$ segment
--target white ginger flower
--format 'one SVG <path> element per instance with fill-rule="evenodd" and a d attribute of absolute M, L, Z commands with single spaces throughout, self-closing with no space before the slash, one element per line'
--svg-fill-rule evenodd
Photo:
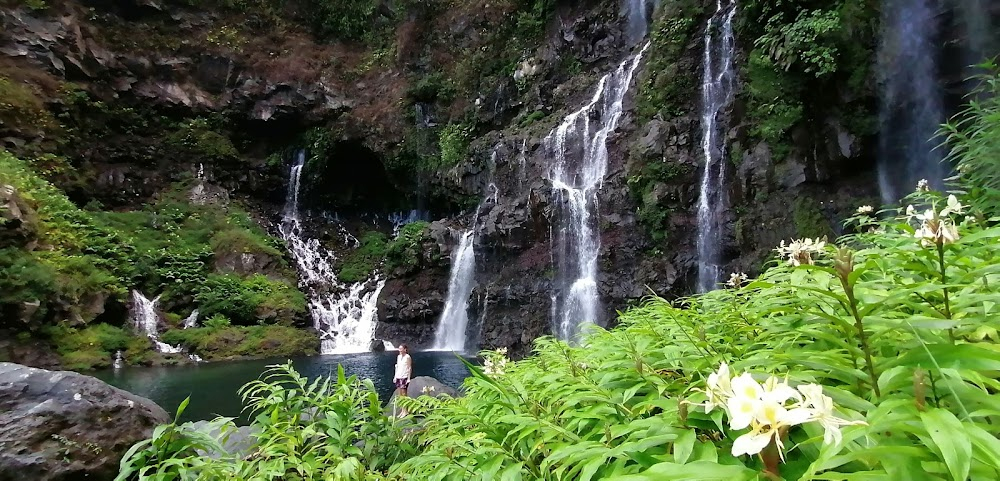
<path fill-rule="evenodd" d="M 706 414 L 717 406 L 725 407 L 727 399 L 733 396 L 733 392 L 731 384 L 731 378 L 727 363 L 722 363 L 717 371 L 710 374 L 707 380 L 707 389 L 704 391 L 708 398 L 704 406 Z"/>
<path fill-rule="evenodd" d="M 730 278 L 726 283 L 726 286 L 733 288 L 738 288 L 745 284 L 749 279 L 745 273 L 740 272 L 738 273 L 731 273 Z"/>
<path fill-rule="evenodd" d="M 730 427 L 735 430 L 743 429 L 750 425 L 755 413 L 760 405 L 762 396 L 764 391 L 761 385 L 755 381 L 749 373 L 745 373 L 731 380 L 733 391 L 733 396 L 728 399 L 726 403 L 727 410 L 730 417 Z"/>
<path fill-rule="evenodd" d="M 780 435 L 782 429 L 801 424 L 809 420 L 812 413 L 807 409 L 799 407 L 788 409 L 780 403 L 774 400 L 765 400 L 758 404 L 753 417 L 751 431 L 738 437 L 734 442 L 732 449 L 732 455 L 737 456 L 744 454 L 756 454 L 763 450 L 773 439 L 783 461 L 783 446 Z"/>
<path fill-rule="evenodd" d="M 866 215 L 868 215 L 874 212 L 874 208 L 870 205 L 863 205 L 859 207 L 858 207 L 856 211 L 857 214 Z"/>
<path fill-rule="evenodd" d="M 422 387 L 422 393 L 425 395 L 429 395 L 435 391 L 435 387 L 430 385 Z"/>
<path fill-rule="evenodd" d="M 813 254 L 821 254 L 824 250 L 826 244 L 825 240 L 817 239 L 805 238 L 791 241 L 786 247 L 784 239 L 776 250 L 780 256 L 787 259 L 789 264 L 797 267 L 804 264 L 813 264 Z"/>
<path fill-rule="evenodd" d="M 824 429 L 824 443 L 838 445 L 843 438 L 839 427 L 847 425 L 866 425 L 865 421 L 851 421 L 836 417 L 833 413 L 834 407 L 832 399 L 830 397 L 823 394 L 821 386 L 814 384 L 807 384 L 798 386 L 799 393 L 800 391 L 804 397 L 803 405 L 811 410 L 812 416 L 810 421 L 818 422 Z"/>
<path fill-rule="evenodd" d="M 717 406 L 722 406 L 729 417 L 730 428 L 734 430 L 749 428 L 749 432 L 744 433 L 734 440 L 732 451 L 733 456 L 758 454 L 773 442 L 784 461 L 782 434 L 791 427 L 810 422 L 818 422 L 824 428 L 824 444 L 838 444 L 842 441 L 841 426 L 867 424 L 863 421 L 850 421 L 835 416 L 832 398 L 824 395 L 821 386 L 814 384 L 806 384 L 793 388 L 773 375 L 760 385 L 748 372 L 730 380 L 729 367 L 723 362 L 718 370 L 709 376 L 705 392 L 710 399 L 706 403 L 706 412 Z"/>
<path fill-rule="evenodd" d="M 926 179 L 922 179 L 920 180 L 919 180 L 916 187 L 916 191 L 919 192 L 927 192 L 930 190 L 929 181 Z"/>
<path fill-rule="evenodd" d="M 962 205 L 958 200 L 955 195 L 949 195 L 946 206 L 941 212 L 940 217 L 947 217 L 953 214 L 962 214 L 966 206 Z"/>

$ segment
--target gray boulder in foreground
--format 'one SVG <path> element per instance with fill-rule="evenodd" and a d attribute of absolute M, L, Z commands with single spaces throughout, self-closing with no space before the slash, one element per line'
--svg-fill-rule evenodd
<path fill-rule="evenodd" d="M 421 376 L 411 379 L 407 391 L 408 397 L 418 397 L 424 394 L 435 396 L 448 395 L 452 397 L 458 397 L 458 392 L 454 389 L 442 383 L 438 380 L 432 377 L 426 376 Z M 391 414 L 395 405 L 396 393 L 394 391 L 386 405 L 385 412 Z"/>
<path fill-rule="evenodd" d="M 151 401 L 111 386 L 95 378 L 72 372 L 36 369 L 17 364 L 0 362 L 0 481 L 29 481 L 112 480 L 118 474 L 120 458 L 133 444 L 150 436 L 157 425 L 168 423 L 171 419 L 164 410 Z"/>

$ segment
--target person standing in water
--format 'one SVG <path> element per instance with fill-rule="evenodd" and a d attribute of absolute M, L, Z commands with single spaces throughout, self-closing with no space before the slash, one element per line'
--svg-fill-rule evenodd
<path fill-rule="evenodd" d="M 407 344 L 401 344 L 398 349 L 399 353 L 397 357 L 393 382 L 396 389 L 397 396 L 402 397 L 406 397 L 408 387 L 412 373 L 412 359 L 409 354 Z M 399 413 L 400 417 L 404 417 L 409 413 L 404 409 Z"/>

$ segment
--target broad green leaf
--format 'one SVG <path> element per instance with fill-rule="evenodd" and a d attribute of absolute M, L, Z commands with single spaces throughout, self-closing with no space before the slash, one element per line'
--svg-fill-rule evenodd
<path fill-rule="evenodd" d="M 971 467 L 972 443 L 961 422 L 949 411 L 942 409 L 932 409 L 919 415 L 924 422 L 930 436 L 943 458 L 954 481 L 966 481 Z"/>

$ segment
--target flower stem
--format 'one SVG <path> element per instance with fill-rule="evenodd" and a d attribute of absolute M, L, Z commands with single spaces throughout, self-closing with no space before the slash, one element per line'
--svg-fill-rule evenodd
<path fill-rule="evenodd" d="M 950 305 L 949 292 L 947 286 L 946 264 L 944 258 L 944 246 L 942 241 L 937 242 L 938 260 L 940 270 L 943 294 L 944 298 L 944 310 L 943 314 L 946 319 L 952 319 L 952 314 L 950 310 Z M 954 345 L 955 339 L 954 328 L 948 328 L 950 342 Z"/>
<path fill-rule="evenodd" d="M 877 399 L 881 397 L 880 390 L 877 383 L 878 378 L 875 371 L 870 348 L 864 328 L 863 322 L 857 307 L 857 303 L 852 286 L 848 282 L 847 276 L 843 275 L 839 275 L 838 277 L 847 296 L 850 311 L 855 321 L 855 327 L 857 331 L 862 350 L 865 356 L 866 366 L 870 378 L 872 389 Z"/>

